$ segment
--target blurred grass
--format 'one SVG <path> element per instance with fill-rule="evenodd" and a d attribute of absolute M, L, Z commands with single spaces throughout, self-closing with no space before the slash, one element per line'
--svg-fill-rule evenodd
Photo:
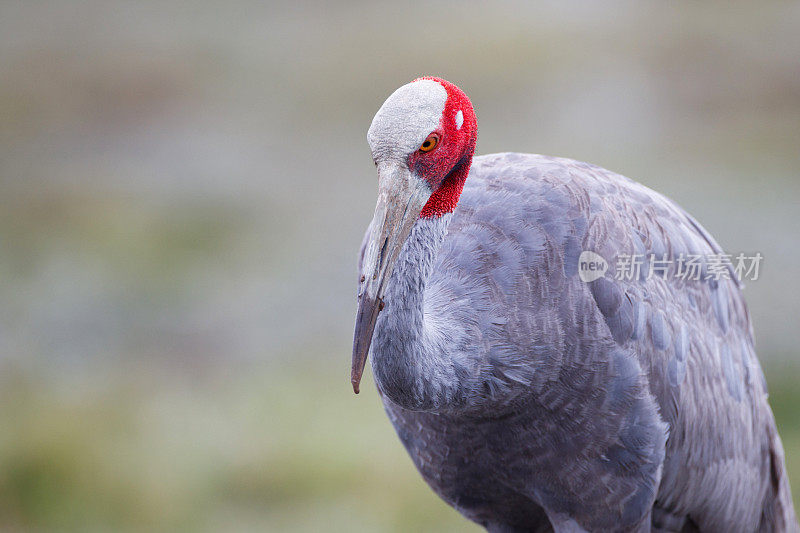
<path fill-rule="evenodd" d="M 793 498 L 796 509 L 800 509 L 800 408 L 800 388 L 797 383 L 797 376 L 800 371 L 795 362 L 785 363 L 792 360 L 787 358 L 777 359 L 783 363 L 777 362 L 765 367 L 765 372 L 768 381 L 769 399 L 778 427 L 784 448 L 785 458 L 793 494 Z"/>
<path fill-rule="evenodd" d="M 247 372 L 216 368 L 175 379 L 144 371 L 145 365 L 107 376 L 100 387 L 37 382 L 41 375 L 10 371 L 0 379 L 0 529 L 11 531 L 288 531 L 464 531 L 474 527 L 446 505 L 424 484 L 392 430 L 371 384 L 357 397 L 350 392 L 345 373 L 340 366 L 295 364 L 281 367 L 253 367 Z M 800 391 L 780 368 L 769 371 L 771 400 L 783 439 L 793 486 L 800 487 L 800 413 Z"/>
<path fill-rule="evenodd" d="M 14 531 L 253 531 L 463 531 L 467 525 L 459 515 L 439 500 L 420 478 L 388 423 L 373 387 L 354 397 L 342 368 L 254 369 L 250 372 L 228 373 L 222 368 L 181 380 L 143 372 L 142 365 L 128 372 L 109 375 L 100 387 L 39 382 L 40 373 L 8 372 L 0 381 L 0 529 Z"/>

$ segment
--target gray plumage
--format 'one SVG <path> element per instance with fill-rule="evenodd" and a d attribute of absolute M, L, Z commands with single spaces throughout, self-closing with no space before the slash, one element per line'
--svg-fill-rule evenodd
<path fill-rule="evenodd" d="M 589 164 L 544 156 L 507 153 L 476 157 L 456 210 L 439 218 L 418 218 L 400 253 L 383 297 L 385 309 L 377 318 L 371 352 L 373 372 L 388 415 L 417 468 L 436 493 L 470 519 L 494 531 L 782 531 L 797 529 L 782 449 L 767 398 L 766 384 L 754 350 L 752 328 L 740 289 L 734 280 L 693 281 L 655 275 L 620 281 L 612 271 L 618 255 L 635 253 L 675 258 L 682 254 L 719 254 L 720 246 L 694 219 L 667 198 L 627 178 Z M 582 250 L 596 251 L 613 267 L 602 278 L 587 284 L 578 277 L 578 258 Z"/>

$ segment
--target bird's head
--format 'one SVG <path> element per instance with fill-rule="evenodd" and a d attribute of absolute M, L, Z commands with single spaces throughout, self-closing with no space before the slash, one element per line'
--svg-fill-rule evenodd
<path fill-rule="evenodd" d="M 376 114 L 368 131 L 367 138 L 378 173 L 378 199 L 363 263 L 363 277 L 359 290 L 359 305 L 354 341 L 351 380 L 357 394 L 378 314 L 383 306 L 382 299 L 395 262 L 414 225 L 419 218 L 436 218 L 452 212 L 456 207 L 471 164 L 477 137 L 476 117 L 471 102 L 458 87 L 440 78 L 424 77 L 400 87 L 384 103 Z"/>

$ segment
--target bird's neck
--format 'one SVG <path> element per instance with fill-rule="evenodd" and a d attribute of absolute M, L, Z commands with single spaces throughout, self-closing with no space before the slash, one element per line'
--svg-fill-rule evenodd
<path fill-rule="evenodd" d="M 396 403 L 406 408 L 416 410 L 435 410 L 450 401 L 453 369 L 440 345 L 436 341 L 435 327 L 425 317 L 425 291 L 439 249 L 445 237 L 452 214 L 448 213 L 432 218 L 420 218 L 416 223 L 397 260 L 384 297 L 385 309 L 379 316 L 372 345 L 372 364 L 374 376 L 381 391 Z"/>
<path fill-rule="evenodd" d="M 467 149 L 458 162 L 448 174 L 443 179 L 440 185 L 427 202 L 420 214 L 420 218 L 437 218 L 454 211 L 457 205 L 470 169 L 475 148 L 475 140 L 473 136 L 469 141 Z"/>

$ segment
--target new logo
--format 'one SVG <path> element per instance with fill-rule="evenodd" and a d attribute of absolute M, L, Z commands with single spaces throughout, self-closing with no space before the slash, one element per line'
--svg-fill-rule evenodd
<path fill-rule="evenodd" d="M 578 273 L 581 280 L 588 283 L 603 277 L 608 268 L 608 264 L 603 257 L 596 253 L 591 251 L 583 251 L 579 257 Z"/>

